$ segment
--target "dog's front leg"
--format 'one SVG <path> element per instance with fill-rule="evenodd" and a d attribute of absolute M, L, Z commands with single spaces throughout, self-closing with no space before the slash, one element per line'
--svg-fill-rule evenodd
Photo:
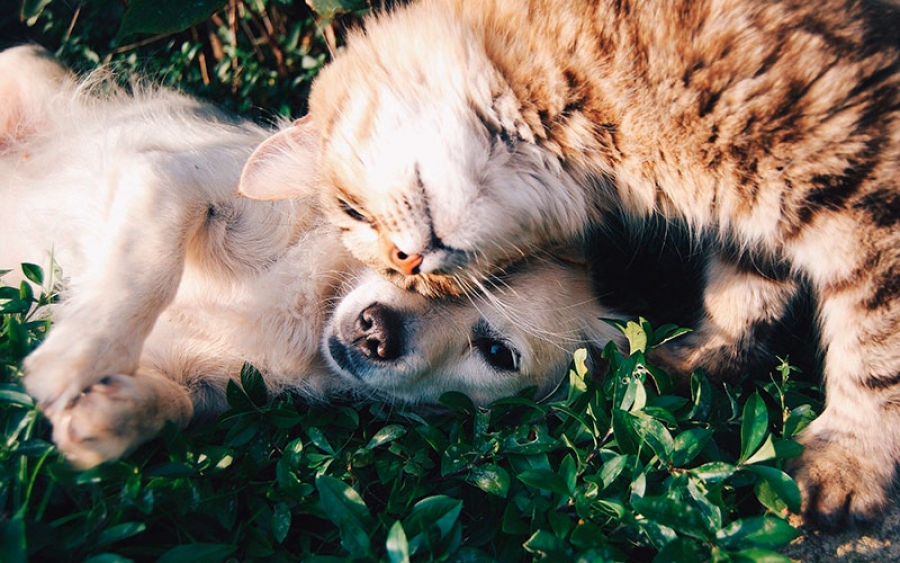
<path fill-rule="evenodd" d="M 163 376 L 141 368 L 133 375 L 108 375 L 82 392 L 68 408 L 55 412 L 52 417 L 54 442 L 70 463 L 77 468 L 86 469 L 108 460 L 118 459 L 156 436 L 168 421 L 183 426 L 187 425 L 193 413 L 193 406 L 185 387 Z"/>
<path fill-rule="evenodd" d="M 203 222 L 207 206 L 197 168 L 184 162 L 184 155 L 154 151 L 132 155 L 101 176 L 107 180 L 108 198 L 107 212 L 95 239 L 84 243 L 91 263 L 86 272 L 75 272 L 65 301 L 58 312 L 57 321 L 46 340 L 25 362 L 25 386 L 51 420 L 61 411 L 73 405 L 80 395 L 106 376 L 120 374 L 131 375 L 136 372 L 143 344 L 159 315 L 175 296 L 183 270 L 187 241 Z"/>

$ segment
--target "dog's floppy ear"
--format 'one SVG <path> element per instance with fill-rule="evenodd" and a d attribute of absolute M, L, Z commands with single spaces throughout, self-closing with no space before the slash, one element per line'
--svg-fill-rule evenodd
<path fill-rule="evenodd" d="M 310 116 L 306 116 L 278 132 L 262 143 L 252 154 L 243 169 L 238 191 L 240 195 L 256 200 L 277 200 L 307 196 L 311 193 L 317 180 L 317 159 L 318 133 Z"/>

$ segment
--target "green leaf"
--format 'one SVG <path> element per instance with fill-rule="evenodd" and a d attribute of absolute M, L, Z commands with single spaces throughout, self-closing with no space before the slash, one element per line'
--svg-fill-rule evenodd
<path fill-rule="evenodd" d="M 692 329 L 679 327 L 677 325 L 667 324 L 660 327 L 653 332 L 652 341 L 652 348 L 658 347 L 672 340 L 692 331 Z"/>
<path fill-rule="evenodd" d="M 229 544 L 205 543 L 194 543 L 190 544 L 180 545 L 168 550 L 158 559 L 158 563 L 182 563 L 186 561 L 193 563 L 218 563 L 225 560 L 237 551 L 237 547 Z"/>
<path fill-rule="evenodd" d="M 113 526 L 102 531 L 99 535 L 97 540 L 97 544 L 102 546 L 126 539 L 141 533 L 146 530 L 146 524 L 142 522 L 127 522 Z"/>
<path fill-rule="evenodd" d="M 43 269 L 37 265 L 29 263 L 22 263 L 21 266 L 24 274 L 27 279 L 39 286 L 42 286 L 44 282 L 44 276 Z"/>
<path fill-rule="evenodd" d="M 232 419 L 233 424 L 225 436 L 225 443 L 230 446 L 239 447 L 244 446 L 250 442 L 257 434 L 259 430 L 258 417 L 253 414 L 249 414 L 245 412 Z M 238 385 L 229 380 L 229 385 L 226 389 L 226 395 L 229 387 L 234 391 L 232 398 L 229 399 L 229 404 L 236 405 L 232 400 L 236 397 L 246 397 L 240 389 Z M 249 400 L 247 400 L 247 405 L 249 405 Z"/>
<path fill-rule="evenodd" d="M 225 6 L 228 0 L 131 0 L 124 15 L 117 37 L 120 41 L 137 33 L 160 34 L 166 35 L 179 32 L 206 20 L 213 14 Z"/>
<path fill-rule="evenodd" d="M 655 419 L 644 416 L 631 416 L 630 421 L 634 426 L 635 431 L 641 440 L 649 445 L 652 450 L 663 463 L 668 463 L 671 461 L 674 449 L 674 442 L 672 437 L 667 428 L 661 423 Z"/>
<path fill-rule="evenodd" d="M 310 427 L 305 430 L 310 439 L 311 443 L 320 449 L 331 455 L 336 455 L 335 451 L 322 431 L 316 427 Z"/>
<path fill-rule="evenodd" d="M 787 459 L 797 457 L 802 454 L 804 449 L 802 445 L 792 440 L 779 440 L 774 443 L 775 454 L 778 459 Z"/>
<path fill-rule="evenodd" d="M 702 370 L 696 370 L 691 376 L 691 394 L 694 405 L 689 413 L 689 417 L 694 420 L 703 421 L 708 420 L 712 405 L 712 389 L 708 380 Z"/>
<path fill-rule="evenodd" d="M 538 489 L 549 491 L 565 496 L 571 495 L 567 482 L 555 472 L 548 470 L 528 470 L 517 474 L 517 478 L 524 483 Z"/>
<path fill-rule="evenodd" d="M 720 482 L 732 476 L 737 471 L 737 467 L 731 464 L 724 462 L 710 462 L 690 470 L 690 473 L 704 481 L 711 484 Z"/>
<path fill-rule="evenodd" d="M 0 401 L 7 403 L 16 404 L 28 408 L 35 406 L 35 402 L 33 398 L 22 390 L 20 386 L 9 384 L 0 384 Z"/>
<path fill-rule="evenodd" d="M 386 542 L 386 549 L 391 563 L 410 563 L 410 552 L 406 534 L 400 521 L 395 521 L 389 530 Z"/>
<path fill-rule="evenodd" d="M 35 24 L 37 19 L 41 14 L 46 6 L 50 4 L 53 0 L 23 0 L 21 5 L 20 16 L 21 20 L 26 22 L 28 26 L 32 26 Z"/>
<path fill-rule="evenodd" d="M 688 537 L 679 537 L 667 543 L 663 549 L 654 557 L 653 563 L 695 562 L 706 561 L 710 560 L 708 549 L 696 540 Z"/>
<path fill-rule="evenodd" d="M 549 531 L 543 530 L 537 530 L 522 546 L 531 553 L 536 553 L 546 555 L 564 555 L 568 553 L 568 547 L 565 542 Z"/>
<path fill-rule="evenodd" d="M 727 547 L 734 549 L 757 548 L 777 548 L 786 545 L 798 536 L 798 531 L 787 522 L 780 518 L 769 516 L 758 516 L 746 518 L 733 522 L 716 534 L 716 539 Z"/>
<path fill-rule="evenodd" d="M 268 402 L 268 394 L 263 377 L 258 370 L 248 363 L 245 363 L 242 367 L 240 375 L 241 384 L 246 394 L 256 407 L 264 407 Z"/>
<path fill-rule="evenodd" d="M 368 3 L 364 0 L 305 0 L 311 9 L 324 18 L 331 19 L 338 15 L 349 12 L 363 10 L 368 7 Z"/>
<path fill-rule="evenodd" d="M 640 447 L 640 439 L 635 430 L 635 426 L 632 420 L 635 416 L 623 410 L 615 409 L 612 414 L 612 423 L 614 436 L 621 452 L 624 454 L 638 454 Z"/>
<path fill-rule="evenodd" d="M 708 538 L 715 532 L 709 528 L 707 520 L 698 508 L 691 502 L 676 495 L 668 495 L 663 497 L 637 497 L 632 500 L 632 505 L 638 512 L 656 523 L 692 537 L 703 540 Z"/>
<path fill-rule="evenodd" d="M 0 308 L 0 314 L 16 314 L 27 313 L 31 308 L 31 303 L 30 301 L 15 299 L 3 304 Z"/>
<path fill-rule="evenodd" d="M 292 516 L 287 503 L 283 502 L 279 502 L 274 505 L 271 523 L 273 536 L 278 543 L 282 543 L 286 538 L 291 526 Z"/>
<path fill-rule="evenodd" d="M 450 409 L 454 411 L 465 413 L 469 415 L 474 415 L 477 410 L 473 402 L 469 397 L 462 393 L 451 391 L 441 395 L 439 402 Z"/>
<path fill-rule="evenodd" d="M 778 468 L 759 465 L 748 465 L 742 469 L 754 473 L 758 478 L 754 489 L 757 497 L 762 504 L 777 514 L 781 514 L 786 509 L 795 514 L 800 512 L 801 506 L 801 496 L 798 486 L 791 477 Z"/>
<path fill-rule="evenodd" d="M 682 467 L 691 462 L 703 449 L 709 442 L 713 434 L 712 430 L 704 428 L 692 428 L 679 433 L 674 439 L 674 450 L 672 462 L 675 467 Z"/>
<path fill-rule="evenodd" d="M 336 478 L 326 475 L 321 475 L 316 478 L 316 488 L 319 493 L 324 513 L 338 527 L 343 545 L 351 555 L 362 557 L 370 552 L 370 539 L 368 531 L 368 527 L 372 525 L 372 518 L 367 507 L 357 491 L 348 485 Z"/>
<path fill-rule="evenodd" d="M 26 537 L 26 533 L 24 515 L 24 511 L 21 510 L 0 527 L 0 556 L 2 556 L 2 561 L 12 563 L 27 563 L 28 559 L 28 543 Z"/>
<path fill-rule="evenodd" d="M 415 553 L 417 549 L 427 543 L 429 529 L 435 529 L 441 539 L 446 538 L 457 523 L 463 505 L 462 501 L 443 495 L 436 495 L 421 500 L 415 504 L 409 516 L 404 520 L 403 527 L 409 538 L 410 553 Z"/>
<path fill-rule="evenodd" d="M 466 446 L 458 444 L 452 444 L 446 448 L 441 457 L 441 475 L 444 476 L 457 472 L 470 465 L 473 460 L 477 456 L 477 452 L 473 451 L 470 446 Z"/>
<path fill-rule="evenodd" d="M 599 471 L 598 475 L 602 481 L 604 488 L 608 488 L 612 483 L 622 472 L 626 466 L 629 459 L 629 455 L 619 455 L 607 459 Z"/>
<path fill-rule="evenodd" d="M 628 321 L 623 328 L 620 324 L 620 328 L 627 339 L 629 343 L 629 356 L 639 352 L 647 352 L 648 336 L 642 322 Z"/>
<path fill-rule="evenodd" d="M 638 353 L 625 359 L 616 371 L 614 399 L 613 407 L 627 411 L 634 411 L 642 409 L 646 403 L 647 396 L 638 366 L 643 360 L 642 353 Z"/>
<path fill-rule="evenodd" d="M 290 497 L 299 499 L 303 497 L 306 492 L 306 488 L 291 466 L 291 464 L 287 458 L 281 458 L 276 465 L 276 480 L 280 488 Z"/>
<path fill-rule="evenodd" d="M 242 387 L 233 380 L 229 379 L 226 384 L 226 399 L 230 407 L 237 411 L 241 411 L 243 412 L 256 410 L 253 403 Z"/>
<path fill-rule="evenodd" d="M 776 552 L 760 548 L 753 548 L 730 553 L 731 559 L 734 563 L 791 563 L 792 560 L 789 557 Z"/>
<path fill-rule="evenodd" d="M 369 442 L 365 448 L 367 450 L 371 450 L 385 444 L 395 440 L 403 436 L 407 432 L 406 428 L 398 424 L 392 424 L 385 427 L 378 431 Z"/>
<path fill-rule="evenodd" d="M 783 434 L 785 438 L 790 438 L 795 436 L 808 426 L 816 417 L 817 415 L 811 405 L 807 404 L 803 404 L 791 410 L 784 424 L 784 429 Z"/>
<path fill-rule="evenodd" d="M 494 464 L 485 464 L 483 465 L 477 465 L 472 468 L 471 475 L 469 480 L 482 490 L 503 498 L 507 496 L 510 484 L 510 477 L 508 472 L 501 466 Z"/>
<path fill-rule="evenodd" d="M 674 481 L 675 483 L 682 482 L 687 482 L 683 489 L 688 494 L 690 499 L 697 508 L 703 519 L 708 530 L 717 530 L 721 528 L 723 524 L 721 508 L 706 494 L 708 490 L 705 486 L 702 491 L 698 485 L 698 481 L 694 479 L 685 479 L 679 475 Z"/>
<path fill-rule="evenodd" d="M 741 454 L 738 463 L 742 463 L 750 457 L 762 443 L 768 432 L 768 415 L 766 406 L 759 393 L 754 392 L 745 404 L 741 421 Z"/>
<path fill-rule="evenodd" d="M 2 286 L 0 289 L 0 300 L 9 300 L 18 299 L 20 293 L 18 289 L 14 287 L 8 286 Z M 2 271 L 7 273 L 11 270 L 4 270 Z"/>
<path fill-rule="evenodd" d="M 748 459 L 744 461 L 744 464 L 753 464 L 774 459 L 778 456 L 777 455 L 771 435 L 767 435 L 762 445 L 758 450 L 751 455 Z"/>
<path fill-rule="evenodd" d="M 567 403 L 571 404 L 579 397 L 587 391 L 587 384 L 585 379 L 588 372 L 586 363 L 587 355 L 587 350 L 584 348 L 578 348 L 573 355 L 573 369 L 569 369 L 569 387 Z"/>
<path fill-rule="evenodd" d="M 100 554 L 94 555 L 85 559 L 83 563 L 133 563 L 134 560 L 112 553 L 102 553 Z"/>

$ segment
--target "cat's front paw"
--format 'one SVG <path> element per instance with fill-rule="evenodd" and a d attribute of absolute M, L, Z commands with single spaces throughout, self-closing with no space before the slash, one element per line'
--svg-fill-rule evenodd
<path fill-rule="evenodd" d="M 885 444 L 873 444 L 870 437 L 860 439 L 851 433 L 811 431 L 797 439 L 805 448 L 803 454 L 791 463 L 788 469 L 798 485 L 803 499 L 803 517 L 807 522 L 820 527 L 833 530 L 845 525 L 864 526 L 880 515 L 888 504 L 893 484 L 895 461 L 884 450 Z"/>
<path fill-rule="evenodd" d="M 190 405 L 185 392 L 178 396 L 166 396 L 151 382 L 139 377 L 118 374 L 104 377 L 85 391 L 67 408 L 54 412 L 50 417 L 53 428 L 53 439 L 59 449 L 73 466 L 80 469 L 90 468 L 105 461 L 118 459 L 157 435 L 167 420 L 183 424 L 190 416 Z"/>

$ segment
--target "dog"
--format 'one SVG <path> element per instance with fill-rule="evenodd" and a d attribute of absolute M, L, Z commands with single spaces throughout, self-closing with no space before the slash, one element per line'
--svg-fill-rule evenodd
<path fill-rule="evenodd" d="M 436 402 L 445 391 L 462 391 L 480 405 L 534 386 L 543 395 L 557 387 L 576 347 L 601 347 L 620 333 L 601 319 L 615 314 L 595 300 L 584 260 L 577 248 L 567 255 L 539 254 L 487 283 L 478 296 L 432 299 L 395 287 L 354 259 L 340 243 L 340 232 L 323 218 L 314 188 L 289 200 L 260 201 L 238 196 L 240 178 L 275 189 L 315 173 L 315 163 L 298 162 L 275 171 L 249 156 L 274 131 L 227 114 L 178 92 L 135 83 L 125 87 L 108 71 L 77 78 L 40 47 L 24 46 L 0 52 L 0 196 L 15 217 L 0 224 L 0 264 L 37 263 L 50 273 L 61 267 L 60 300 L 48 313 L 54 324 L 43 343 L 24 360 L 24 385 L 53 425 L 53 441 L 75 467 L 86 468 L 121 457 L 158 434 L 167 421 L 186 426 L 192 418 L 224 411 L 226 382 L 237 378 L 246 361 L 259 370 L 272 393 L 292 392 L 312 401 L 345 394 L 385 401 L 419 404 Z M 9 272 L 3 282 L 21 282 Z"/>

